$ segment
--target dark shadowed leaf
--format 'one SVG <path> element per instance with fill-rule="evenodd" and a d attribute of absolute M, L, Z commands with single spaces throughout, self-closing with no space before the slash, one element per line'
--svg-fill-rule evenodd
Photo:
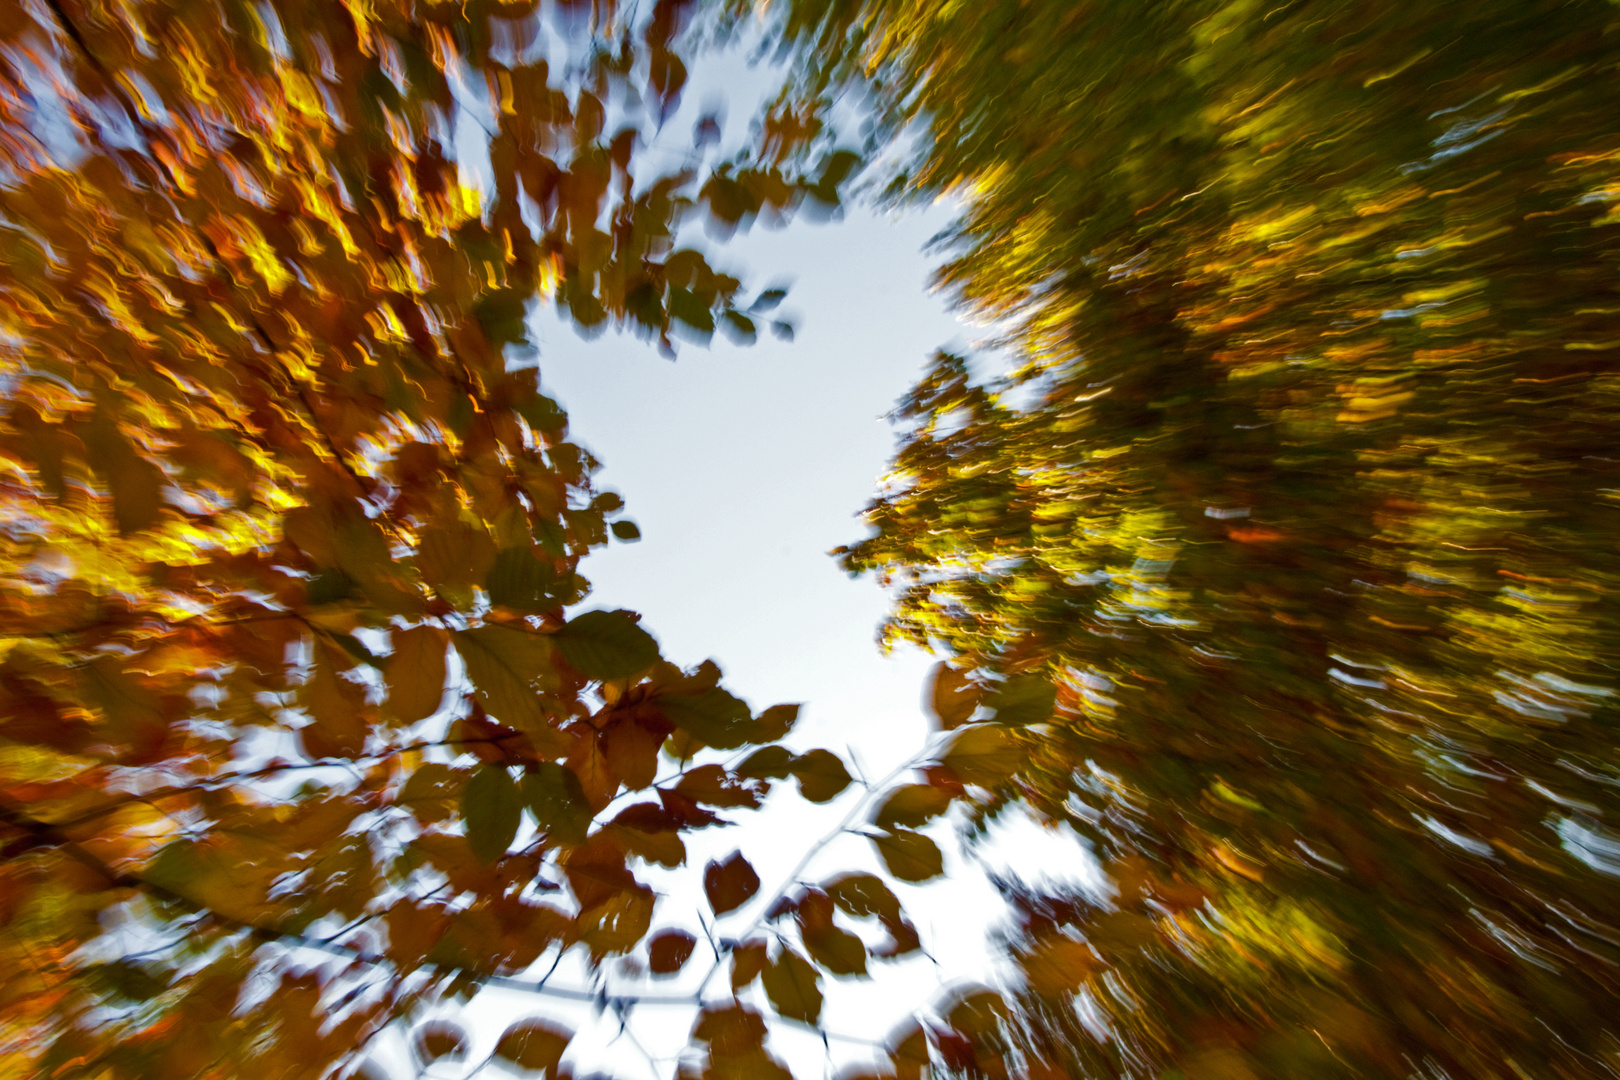
<path fill-rule="evenodd" d="M 798 781 L 801 794 L 810 802 L 823 803 L 836 797 L 850 784 L 851 778 L 843 762 L 832 753 L 823 749 L 815 749 L 793 759 L 789 769 Z"/>
<path fill-rule="evenodd" d="M 683 967 L 691 956 L 697 940 L 689 933 L 679 930 L 667 930 L 654 935 L 648 942 L 648 967 L 653 974 L 663 976 L 675 974 Z"/>
<path fill-rule="evenodd" d="M 756 894 L 760 886 L 760 879 L 750 863 L 739 851 L 721 861 L 710 861 L 705 868 L 703 879 L 704 891 L 711 907 L 717 915 L 724 914 L 741 906 Z"/>
<path fill-rule="evenodd" d="M 1055 688 L 1049 680 L 1039 675 L 1017 675 L 1006 680 L 987 695 L 984 703 L 995 711 L 995 723 L 1005 726 L 1021 726 L 1044 721 L 1051 717 L 1055 699 Z"/>
<path fill-rule="evenodd" d="M 530 809 L 540 830 L 565 843 L 578 844 L 585 841 L 593 815 L 577 773 L 556 762 L 543 762 L 531 768 L 522 778 L 520 789 L 522 802 Z"/>
<path fill-rule="evenodd" d="M 515 837 L 521 820 L 522 798 L 506 767 L 489 765 L 478 769 L 467 783 L 462 795 L 462 816 L 467 842 L 474 855 L 483 863 L 490 863 L 505 853 Z"/>

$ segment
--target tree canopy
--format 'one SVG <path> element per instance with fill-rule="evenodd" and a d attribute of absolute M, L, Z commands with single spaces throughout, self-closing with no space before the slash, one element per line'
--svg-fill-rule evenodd
<path fill-rule="evenodd" d="M 1014 985 L 931 1004 L 885 1048 L 892 1075 L 1236 1079 L 1340 1076 L 1598 1077 L 1620 1070 L 1616 696 L 1616 393 L 1620 12 L 1601 1 L 1448 4 L 811 1 L 710 6 L 721 32 L 761 25 L 793 76 L 744 154 L 663 174 L 637 152 L 686 83 L 685 4 L 498 2 L 0 2 L 0 279 L 4 544 L 0 549 L 0 1042 L 25 1076 L 317 1075 L 354 1069 L 376 1033 L 484 985 L 545 988 L 544 959 L 637 954 L 658 975 L 692 963 L 695 938 L 663 929 L 640 867 L 685 863 L 684 834 L 759 805 L 775 781 L 824 802 L 852 782 L 836 755 L 786 748 L 796 706 L 754 711 L 721 687 L 715 666 L 677 670 L 631 612 L 587 610 L 583 556 L 638 534 L 539 384 L 524 325 L 534 299 L 555 300 L 580 327 L 625 326 L 671 351 L 682 336 L 751 335 L 774 303 L 681 242 L 681 227 L 706 218 L 725 228 L 833 203 L 863 156 L 895 199 L 959 199 L 939 279 L 1019 360 L 1004 379 L 943 352 L 894 414 L 904 429 L 894 468 L 843 563 L 897 590 L 888 636 L 944 652 L 929 698 L 945 738 L 909 784 L 873 787 L 860 803 L 883 874 L 854 871 L 768 898 L 742 852 L 701 870 L 712 916 L 768 905 L 742 934 L 717 933 L 694 1010 L 692 1070 L 717 1077 L 783 1075 L 765 1020 L 816 1024 L 830 983 L 920 944 L 889 883 L 937 877 L 941 850 L 920 828 L 949 811 L 971 831 L 1015 803 L 1088 839 L 1115 885 L 1111 899 L 1008 886 Z M 502 1035 L 495 1055 L 510 1067 L 559 1076 L 571 1034 L 544 1011 Z M 412 1030 L 419 1060 L 457 1057 L 464 1033 L 440 1022 Z M 837 142 L 850 90 L 866 132 L 858 154 Z"/>
<path fill-rule="evenodd" d="M 1006 1037 L 1076 1075 L 1168 1077 L 1607 1076 L 1620 1066 L 1616 785 L 1616 315 L 1616 13 L 1611 4 L 925 4 L 792 4 L 783 32 L 802 54 L 806 100 L 858 78 L 886 131 L 916 138 L 890 178 L 896 198 L 957 194 L 964 207 L 938 281 L 991 324 L 1023 365 L 1004 381 L 976 379 L 966 358 L 943 354 L 896 414 L 906 433 L 884 493 L 867 512 L 875 533 L 843 557 L 899 591 L 889 634 L 953 656 L 941 678 L 966 744 L 1005 750 L 1005 763 L 974 777 L 983 816 L 1019 799 L 1092 840 L 1118 890 L 1111 901 L 1010 889 L 1025 983 Z"/>
<path fill-rule="evenodd" d="M 741 285 L 676 236 L 694 213 L 730 227 L 813 200 L 834 205 L 854 155 L 834 154 L 803 174 L 748 155 L 668 173 L 639 168 L 641 135 L 673 105 L 687 76 L 673 44 L 688 5 L 664 2 L 637 17 L 607 4 L 84 3 L 53 0 L 0 7 L 0 319 L 5 394 L 0 709 L 0 1045 L 19 1076 L 319 1075 L 355 1067 L 359 1050 L 386 1025 L 575 949 L 595 963 L 644 945 L 657 901 L 634 867 L 683 863 L 683 833 L 721 823 L 791 776 L 811 801 L 834 798 L 851 778 L 833 754 L 783 749 L 797 706 L 753 710 L 722 687 L 716 666 L 677 670 L 631 612 L 578 609 L 589 588 L 578 563 L 593 547 L 639 535 L 539 385 L 524 323 L 532 300 L 553 298 L 581 328 L 627 326 L 673 350 L 672 334 L 749 336 L 780 295 L 769 290 L 745 308 Z M 784 1014 L 814 1021 L 817 977 L 802 956 L 749 939 L 735 947 L 734 985 L 760 978 Z M 514 1067 L 555 1073 L 569 1033 L 540 1019 L 504 1035 L 496 1054 Z M 738 1006 L 698 1025 L 717 1056 L 766 1067 L 755 1014 Z M 897 953 L 916 939 L 882 883 L 862 878 L 828 894 L 889 926 Z M 740 907 L 761 885 L 741 855 L 707 867 L 702 885 L 716 915 Z M 852 966 L 867 954 L 813 911 L 804 941 Z M 666 932 L 649 941 L 654 973 L 681 968 L 694 941 Z M 438 1026 L 415 1039 L 425 1059 L 455 1055 L 460 1038 Z"/>

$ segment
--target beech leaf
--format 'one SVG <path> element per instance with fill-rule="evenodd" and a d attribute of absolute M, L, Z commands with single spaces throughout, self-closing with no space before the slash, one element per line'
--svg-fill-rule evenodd
<path fill-rule="evenodd" d="M 522 779 L 520 789 L 522 801 L 533 815 L 539 829 L 558 840 L 572 845 L 585 842 L 593 816 L 580 780 L 571 769 L 555 762 L 543 762 L 531 768 Z"/>
<path fill-rule="evenodd" d="M 943 856 L 938 846 L 931 838 L 919 833 L 900 830 L 871 838 L 885 866 L 895 878 L 908 882 L 921 882 L 939 875 L 943 870 Z"/>
<path fill-rule="evenodd" d="M 696 943 L 695 937 L 687 932 L 679 930 L 666 930 L 655 935 L 648 941 L 649 970 L 656 975 L 664 976 L 676 974 L 686 963 L 692 954 Z"/>
<path fill-rule="evenodd" d="M 480 699 L 490 714 L 519 731 L 536 732 L 546 727 L 546 716 L 539 703 L 537 691 L 554 683 L 550 639 L 543 635 L 516 630 L 496 624 L 454 633 L 452 639 Z"/>
<path fill-rule="evenodd" d="M 722 861 L 710 861 L 705 868 L 703 879 L 704 891 L 711 907 L 717 915 L 722 915 L 743 905 L 757 893 L 760 887 L 760 879 L 752 866 L 741 853 L 737 852 Z"/>
<path fill-rule="evenodd" d="M 594 610 L 576 616 L 552 636 L 561 653 L 579 673 L 590 679 L 605 680 L 627 677 L 652 666 L 660 658 L 656 640 L 638 625 L 636 616 L 626 610 L 608 611 Z"/>
<path fill-rule="evenodd" d="M 872 820 L 879 828 L 888 829 L 897 825 L 912 828 L 918 827 L 949 809 L 952 799 L 948 793 L 937 787 L 925 784 L 915 784 L 900 787 L 891 792 L 875 812 Z"/>
<path fill-rule="evenodd" d="M 832 753 L 824 749 L 815 749 L 795 758 L 790 765 L 790 770 L 798 781 L 801 794 L 810 802 L 823 803 L 836 797 L 850 784 L 851 778 L 843 762 Z"/>
<path fill-rule="evenodd" d="M 465 1054 L 469 1045 L 469 1040 L 464 1030 L 455 1024 L 447 1021 L 433 1021 L 422 1024 L 416 1031 L 415 1046 L 419 1059 L 426 1064 L 442 1059 L 460 1060 Z"/>
<path fill-rule="evenodd" d="M 563 1053 L 573 1038 L 573 1033 L 556 1025 L 535 1019 L 528 1019 L 512 1025 L 505 1030 L 498 1041 L 494 1051 L 495 1056 L 525 1071 L 542 1073 L 554 1077 Z"/>
<path fill-rule="evenodd" d="M 385 677 L 388 688 L 388 708 L 401 723 L 413 723 L 426 718 L 437 711 L 445 693 L 447 632 L 439 628 L 425 625 L 403 630 L 396 627 L 391 633 L 392 654 L 387 665 Z"/>
<path fill-rule="evenodd" d="M 988 787 L 1002 782 L 1024 762 L 1024 752 L 1018 741 L 1007 729 L 995 724 L 977 724 L 962 729 L 953 736 L 940 761 L 962 781 Z"/>
<path fill-rule="evenodd" d="M 943 730 L 949 730 L 960 726 L 968 721 L 976 711 L 979 704 L 979 688 L 968 676 L 948 663 L 941 662 L 936 664 L 931 674 L 927 698 L 929 708 Z"/>
<path fill-rule="evenodd" d="M 771 1005 L 782 1017 L 813 1025 L 819 1020 L 823 999 L 819 986 L 820 977 L 808 961 L 790 949 L 784 948 L 761 974 L 761 981 Z"/>
<path fill-rule="evenodd" d="M 521 819 L 522 800 L 517 786 L 504 766 L 486 765 L 476 771 L 465 787 L 462 799 L 462 817 L 467 843 L 476 858 L 484 864 L 492 863 L 507 851 L 516 835 Z"/>

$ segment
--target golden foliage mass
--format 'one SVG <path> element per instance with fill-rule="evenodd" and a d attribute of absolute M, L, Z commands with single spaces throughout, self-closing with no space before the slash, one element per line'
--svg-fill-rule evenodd
<path fill-rule="evenodd" d="M 836 203 L 849 154 L 803 176 L 743 154 L 708 168 L 639 172 L 642 126 L 672 109 L 687 75 L 674 46 L 689 4 L 620 13 L 612 3 L 118 2 L 0 3 L 0 689 L 0 1052 L 16 1075 L 314 1076 L 345 1068 L 388 1023 L 577 947 L 592 964 L 637 949 L 652 924 L 656 895 L 637 878 L 637 861 L 681 865 L 684 832 L 724 822 L 711 808 L 754 808 L 776 777 L 797 774 L 818 799 L 843 790 L 848 773 L 782 750 L 796 707 L 754 712 L 720 687 L 715 665 L 678 671 L 629 611 L 573 611 L 589 590 L 578 563 L 592 548 L 638 536 L 617 495 L 592 487 L 594 464 L 539 386 L 524 322 L 534 300 L 556 301 L 580 327 L 626 326 L 672 350 L 671 334 L 753 336 L 738 283 L 676 237 L 694 213 L 728 229 L 813 199 Z M 494 1053 L 516 1068 L 555 1073 L 570 1035 L 537 1020 L 508 1030 Z M 428 1025 L 412 1042 L 424 1062 L 465 1051 L 456 1028 Z M 772 744 L 782 769 L 745 776 L 730 751 Z M 692 949 L 667 933 L 653 942 L 654 970 L 677 969 Z M 719 881 L 732 907 L 759 888 L 744 860 Z"/>
<path fill-rule="evenodd" d="M 1617 190 L 1620 20 L 1609 3 L 1113 3 L 806 3 L 778 9 L 805 103 L 862 84 L 895 147 L 890 192 L 898 200 L 955 196 L 963 207 L 938 278 L 1017 358 L 1006 378 L 942 353 L 894 416 L 905 428 L 894 469 L 844 562 L 898 590 L 889 634 L 951 654 L 933 700 L 983 816 L 1018 800 L 1089 839 L 1118 887 L 1112 900 L 1008 883 L 1028 987 L 1011 1027 L 1033 1074 L 1138 1077 L 1606 1077 L 1620 1067 L 1620 875 L 1616 755 L 1617 563 Z M 935 1063 L 996 1074 L 955 1041 L 929 1036 Z"/>

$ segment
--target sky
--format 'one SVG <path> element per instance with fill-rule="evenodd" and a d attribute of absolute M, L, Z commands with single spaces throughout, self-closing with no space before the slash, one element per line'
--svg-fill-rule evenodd
<path fill-rule="evenodd" d="M 763 333 L 753 346 L 737 346 L 718 333 L 706 347 L 686 342 L 673 362 L 636 337 L 608 332 L 587 342 L 547 304 L 530 319 L 544 388 L 570 415 L 570 437 L 602 461 L 597 487 L 621 493 L 643 539 L 594 552 L 579 568 L 594 586 L 582 607 L 637 610 L 666 657 L 687 668 L 712 657 L 725 672 L 725 686 L 757 710 L 781 702 L 803 703 L 793 747 L 827 746 L 873 782 L 926 750 L 932 733 L 921 703 L 932 658 L 912 648 L 883 655 L 875 641 L 889 598 L 871 579 L 850 579 L 827 552 L 866 535 L 859 516 L 886 471 L 899 433 L 885 418 L 936 349 L 969 350 L 983 332 L 962 323 L 928 284 L 934 261 L 923 248 L 951 219 L 948 205 L 882 215 L 855 202 L 836 221 L 755 228 L 721 242 L 696 231 L 681 242 L 704 248 L 717 268 L 734 271 L 751 290 L 787 284 L 790 296 L 778 312 L 797 324 L 791 343 Z M 936 884 L 895 888 L 922 935 L 927 954 L 877 968 L 873 980 L 828 980 L 822 1026 L 834 1039 L 786 1023 L 773 1025 L 771 1048 L 804 1080 L 873 1058 L 868 1046 L 943 989 L 997 978 L 988 938 L 1002 910 L 983 868 L 1101 887 L 1101 874 L 1077 839 L 1010 815 L 975 852 L 953 842 L 953 819 L 928 828 L 946 852 L 946 875 Z M 881 870 L 868 839 L 837 829 L 863 795 L 859 784 L 825 807 L 808 804 L 785 781 L 760 813 L 739 815 L 737 827 L 692 834 L 686 868 L 640 867 L 637 874 L 663 894 L 653 926 L 681 926 L 700 938 L 700 950 L 678 977 L 654 981 L 621 964 L 604 964 L 605 983 L 614 993 L 688 994 L 713 962 L 703 951 L 705 905 L 698 884 L 703 862 L 741 849 L 765 883 L 757 900 L 719 921 L 717 937 L 742 937 L 814 844 L 834 835 L 796 879 L 810 884 L 849 870 Z M 691 1007 L 642 1007 L 627 1017 L 518 993 L 486 991 L 465 1011 L 444 1016 L 471 1026 L 476 1062 L 511 1021 L 530 1015 L 562 1019 L 579 1030 L 566 1058 L 582 1078 L 598 1068 L 621 1078 L 672 1077 L 696 1014 Z M 699 66 L 682 107 L 644 154 L 688 147 L 692 125 L 702 114 L 719 110 L 725 121 L 724 147 L 737 145 L 773 80 L 735 55 Z M 593 985 L 583 964 L 566 958 L 550 985 L 578 988 Z M 706 987 L 709 997 L 725 997 L 727 967 Z M 845 927 L 874 941 L 877 936 L 855 923 Z M 428 1075 L 459 1076 L 455 1066 Z"/>

